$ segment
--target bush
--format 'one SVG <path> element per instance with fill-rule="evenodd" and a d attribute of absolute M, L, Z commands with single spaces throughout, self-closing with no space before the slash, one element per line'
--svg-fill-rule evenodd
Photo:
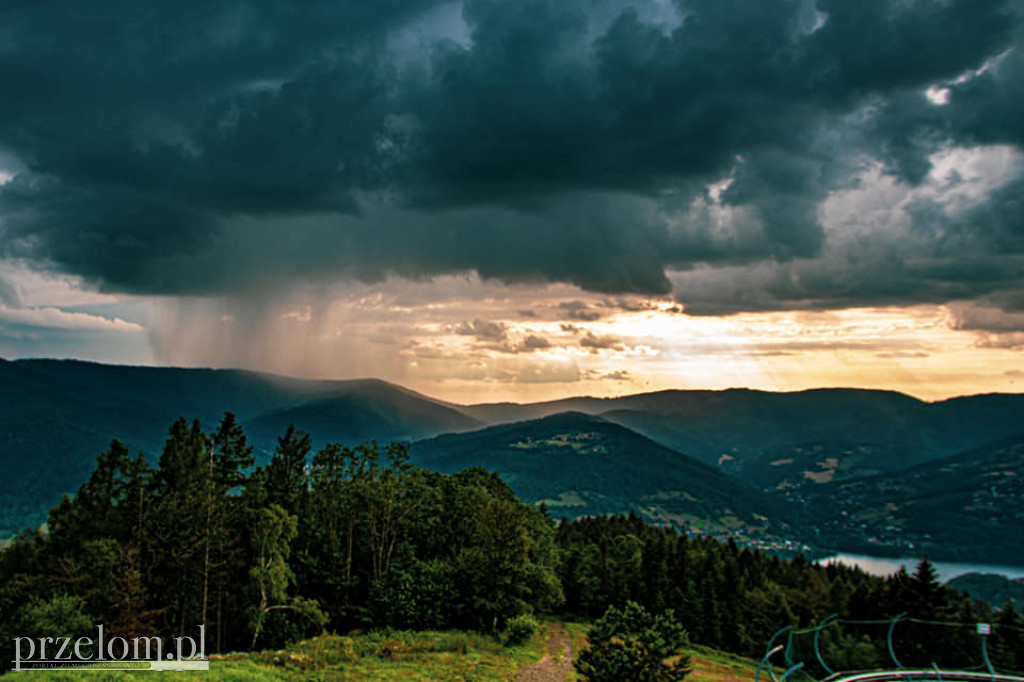
<path fill-rule="evenodd" d="M 576 670 L 586 682 L 681 682 L 689 672 L 689 657 L 681 653 L 688 640 L 686 632 L 676 620 L 671 609 L 662 615 L 653 616 L 637 603 L 631 601 L 621 610 L 611 606 L 589 632 L 589 647 L 581 651 L 575 663 Z"/>
<path fill-rule="evenodd" d="M 531 638 L 540 628 L 540 623 L 532 616 L 528 614 L 523 614 L 512 618 L 507 622 L 505 630 L 505 644 L 518 646 L 523 644 Z"/>

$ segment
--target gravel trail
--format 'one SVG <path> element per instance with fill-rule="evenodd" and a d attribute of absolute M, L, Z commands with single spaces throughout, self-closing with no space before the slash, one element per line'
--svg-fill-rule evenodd
<path fill-rule="evenodd" d="M 573 662 L 570 637 L 562 623 L 551 623 L 549 626 L 551 635 L 548 644 L 548 651 L 538 663 L 526 666 L 520 670 L 514 679 L 514 682 L 563 682 L 568 671 L 572 669 Z"/>

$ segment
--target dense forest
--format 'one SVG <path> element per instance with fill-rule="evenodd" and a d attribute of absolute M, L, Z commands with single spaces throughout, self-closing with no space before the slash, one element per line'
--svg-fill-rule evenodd
<path fill-rule="evenodd" d="M 807 626 L 833 614 L 849 620 L 880 620 L 907 613 L 906 636 L 919 623 L 995 621 L 991 656 L 1003 668 L 1024 669 L 1024 621 L 1010 605 L 998 612 L 938 583 L 929 564 L 884 580 L 838 566 L 820 567 L 799 557 L 791 562 L 711 539 L 688 539 L 674 530 L 647 525 L 636 515 L 554 521 L 545 508 L 524 504 L 496 474 L 477 467 L 446 475 L 411 465 L 405 445 L 366 443 L 353 448 L 331 443 L 313 454 L 309 435 L 289 427 L 266 466 L 253 468 L 252 448 L 230 412 L 211 435 L 182 418 L 173 423 L 155 468 L 116 440 L 98 456 L 95 470 L 74 497 L 67 497 L 50 513 L 47 531 L 24 531 L 0 555 L 0 655 L 9 662 L 13 637 L 88 636 L 99 622 L 121 637 L 177 636 L 205 623 L 208 653 L 273 647 L 326 630 L 340 632 L 381 628 L 495 630 L 517 615 L 529 613 L 591 620 L 632 600 L 658 614 L 672 608 L 693 642 L 756 657 L 782 625 Z M 852 665 L 871 665 L 869 648 L 879 634 L 844 625 L 827 630 L 823 647 L 831 659 Z M 976 663 L 977 645 L 964 633 L 958 646 L 930 652 L 917 636 L 911 646 L 918 656 L 958 667 Z"/>

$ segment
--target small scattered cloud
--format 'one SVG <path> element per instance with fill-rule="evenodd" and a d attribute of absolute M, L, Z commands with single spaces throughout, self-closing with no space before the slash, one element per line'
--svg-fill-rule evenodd
<path fill-rule="evenodd" d="M 529 334 L 524 340 L 521 347 L 526 352 L 530 352 L 538 350 L 548 349 L 553 345 L 546 338 L 533 334 Z"/>
<path fill-rule="evenodd" d="M 507 325 L 501 322 L 493 322 L 478 318 L 470 322 L 465 322 L 455 326 L 454 331 L 456 334 L 464 336 L 473 336 L 480 340 L 488 340 L 501 341 L 506 339 L 508 335 L 508 329 Z"/>
<path fill-rule="evenodd" d="M 991 349 L 1018 350 L 1024 350 L 1024 332 L 998 333 L 988 333 L 980 332 L 978 335 L 974 345 L 978 348 Z"/>
<path fill-rule="evenodd" d="M 885 352 L 880 352 L 875 354 L 875 357 L 881 358 L 902 359 L 918 359 L 931 357 L 929 353 L 921 351 L 889 351 Z"/>
<path fill-rule="evenodd" d="M 581 300 L 574 300 L 560 303 L 558 307 L 563 312 L 567 319 L 579 321 L 590 322 L 598 320 L 603 317 L 603 313 L 593 308 Z"/>
<path fill-rule="evenodd" d="M 598 305 L 604 308 L 614 310 L 629 312 L 638 312 L 658 310 L 659 306 L 651 300 L 620 297 L 615 299 L 607 298 L 603 299 Z"/>
<path fill-rule="evenodd" d="M 624 351 L 624 345 L 620 338 L 610 335 L 604 335 L 600 336 L 596 335 L 592 332 L 588 331 L 584 337 L 580 340 L 580 346 L 584 348 L 589 348 L 593 354 L 600 350 L 605 350 Z"/>
<path fill-rule="evenodd" d="M 0 323 L 4 323 L 28 327 L 61 330 L 95 331 L 146 332 L 146 328 L 136 323 L 128 322 L 119 318 L 110 318 L 78 312 L 71 312 L 52 307 L 38 308 L 13 308 L 0 304 Z"/>

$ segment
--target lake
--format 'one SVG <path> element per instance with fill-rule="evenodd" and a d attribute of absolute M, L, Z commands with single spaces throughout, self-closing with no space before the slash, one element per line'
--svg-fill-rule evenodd
<path fill-rule="evenodd" d="M 897 558 L 841 553 L 820 559 L 816 562 L 823 565 L 832 562 L 836 562 L 850 566 L 857 566 L 867 573 L 878 576 L 887 576 L 899 571 L 901 566 L 905 566 L 908 572 L 912 574 L 921 560 L 920 557 Z M 945 582 L 957 576 L 972 572 L 996 574 L 1012 579 L 1024 578 L 1024 566 L 1006 566 L 985 564 L 941 562 L 936 561 L 932 563 L 936 570 L 940 581 Z"/>

